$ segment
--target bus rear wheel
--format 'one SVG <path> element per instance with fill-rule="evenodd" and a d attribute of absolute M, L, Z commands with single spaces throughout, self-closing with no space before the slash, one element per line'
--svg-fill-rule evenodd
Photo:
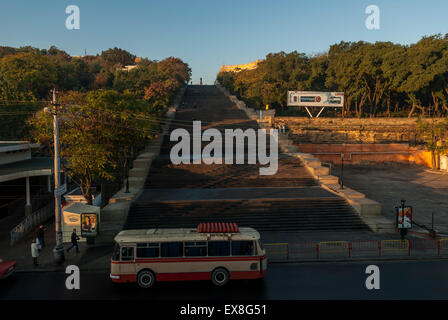
<path fill-rule="evenodd" d="M 139 272 L 137 277 L 137 281 L 138 285 L 142 288 L 150 288 L 155 282 L 155 277 L 154 273 L 148 270 L 144 270 L 140 272 Z"/>
<path fill-rule="evenodd" d="M 222 268 L 218 268 L 214 270 L 211 275 L 211 279 L 212 283 L 216 286 L 224 286 L 228 282 L 230 278 L 229 273 L 226 269 Z"/>

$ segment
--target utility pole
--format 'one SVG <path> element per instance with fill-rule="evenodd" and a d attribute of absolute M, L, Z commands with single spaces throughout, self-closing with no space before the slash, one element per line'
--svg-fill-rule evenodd
<path fill-rule="evenodd" d="M 62 219 L 61 196 L 60 169 L 59 139 L 58 112 L 57 90 L 54 87 L 53 92 L 53 98 L 52 103 L 53 109 L 50 111 L 53 115 L 54 141 L 54 163 L 55 197 L 55 221 L 56 241 L 56 245 L 53 250 L 54 262 L 60 264 L 65 261 L 64 254 L 62 231 Z"/>

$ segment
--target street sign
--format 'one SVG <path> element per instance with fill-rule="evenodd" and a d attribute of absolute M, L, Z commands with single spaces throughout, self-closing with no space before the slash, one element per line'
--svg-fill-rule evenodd
<path fill-rule="evenodd" d="M 55 193 L 55 197 L 59 197 L 63 195 L 63 194 L 67 192 L 66 184 L 64 184 L 59 187 L 60 188 L 55 188 L 54 193 Z"/>

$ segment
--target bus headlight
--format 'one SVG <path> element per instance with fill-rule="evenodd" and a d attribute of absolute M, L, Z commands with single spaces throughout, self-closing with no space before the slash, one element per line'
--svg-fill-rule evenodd
<path fill-rule="evenodd" d="M 267 269 L 267 258 L 261 260 L 262 271 L 263 271 Z"/>

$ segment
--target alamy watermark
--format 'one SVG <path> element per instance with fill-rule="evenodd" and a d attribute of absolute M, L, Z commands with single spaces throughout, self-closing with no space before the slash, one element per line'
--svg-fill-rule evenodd
<path fill-rule="evenodd" d="M 247 147 L 247 164 L 254 164 L 269 165 L 266 167 L 259 167 L 259 175 L 274 175 L 278 169 L 278 129 L 270 129 L 269 136 L 269 156 L 267 152 L 267 129 L 261 129 L 256 130 L 251 128 L 245 130 L 239 129 L 225 129 L 224 134 L 224 141 L 220 131 L 214 128 L 210 128 L 202 132 L 201 121 L 193 121 L 193 146 L 191 151 L 191 139 L 190 134 L 186 129 L 178 128 L 172 131 L 170 137 L 170 141 L 179 141 L 172 148 L 170 152 L 170 159 L 173 164 L 199 164 L 204 163 L 208 165 L 213 164 L 232 164 L 244 164 L 246 156 L 245 151 Z M 210 142 L 202 149 L 202 142 Z M 225 156 L 223 158 L 223 141 L 224 143 Z"/>
<path fill-rule="evenodd" d="M 365 25 L 368 30 L 379 30 L 380 28 L 380 10 L 378 6 L 374 5 L 370 5 L 366 7 L 365 13 L 369 15 L 366 19 L 365 21 Z"/>
<path fill-rule="evenodd" d="M 78 266 L 74 265 L 70 265 L 66 267 L 65 273 L 70 275 L 66 278 L 65 285 L 68 290 L 79 290 L 80 288 L 80 270 Z"/>
<path fill-rule="evenodd" d="M 368 290 L 374 290 L 372 289 L 379 290 L 380 288 L 380 270 L 378 266 L 376 265 L 370 265 L 366 267 L 365 273 L 369 275 L 366 279 L 365 281 L 365 285 Z"/>
<path fill-rule="evenodd" d="M 66 7 L 65 13 L 69 15 L 66 19 L 65 24 L 65 25 L 68 30 L 75 30 L 73 29 L 79 30 L 80 28 L 80 10 L 78 6 L 74 5 L 70 5 Z"/>

